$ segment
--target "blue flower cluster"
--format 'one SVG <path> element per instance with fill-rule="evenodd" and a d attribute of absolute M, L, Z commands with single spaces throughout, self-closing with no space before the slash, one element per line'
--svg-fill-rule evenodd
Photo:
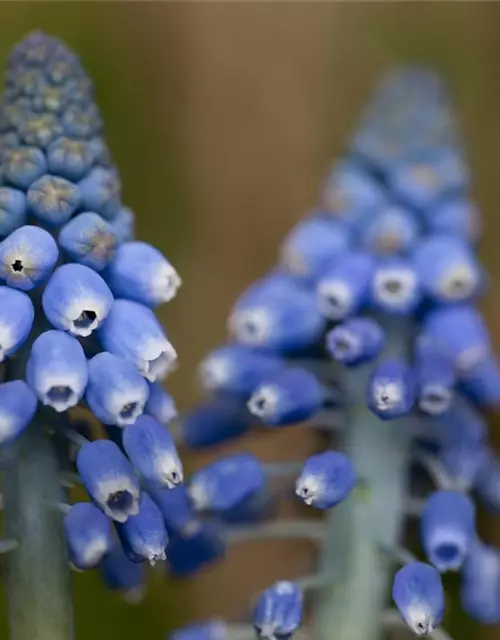
<path fill-rule="evenodd" d="M 165 427 L 177 413 L 172 399 L 160 383 L 175 365 L 177 355 L 153 310 L 175 296 L 181 282 L 172 264 L 153 246 L 134 239 L 134 214 L 122 204 L 119 174 L 111 160 L 103 136 L 102 118 L 94 101 L 94 89 L 77 56 L 58 40 L 35 31 L 14 48 L 9 60 L 4 94 L 0 106 L 0 279 L 0 362 L 7 360 L 6 381 L 0 384 L 0 445 L 9 444 L 29 427 L 39 407 L 43 407 L 42 420 L 51 422 L 79 442 L 75 465 L 81 481 L 92 501 L 69 505 L 64 516 L 64 528 L 71 565 L 83 571 L 100 565 L 109 586 L 134 594 L 143 582 L 142 561 L 156 562 L 165 558 L 168 535 L 161 510 L 152 496 L 183 482 L 183 471 L 172 436 Z M 67 411 L 84 404 L 109 431 L 110 439 L 86 440 L 71 424 Z"/>
<path fill-rule="evenodd" d="M 199 381 L 210 398 L 182 419 L 182 439 L 193 448 L 207 447 L 240 435 L 255 424 L 273 429 L 306 421 L 331 429 L 339 428 L 337 417 L 345 410 L 348 415 L 350 398 L 342 393 L 342 382 L 348 371 L 370 371 L 360 396 L 374 416 L 371 428 L 410 414 L 418 427 L 412 437 L 411 452 L 434 480 L 436 490 L 420 506 L 420 532 L 427 563 L 410 559 L 394 576 L 393 600 L 406 624 L 418 635 L 432 634 L 443 618 L 444 596 L 441 573 L 461 571 L 463 609 L 484 624 L 500 622 L 500 551 L 482 543 L 476 532 L 474 494 L 495 510 L 500 510 L 500 465 L 487 443 L 487 429 L 478 408 L 500 403 L 500 370 L 476 302 L 485 289 L 485 276 L 474 251 L 479 235 L 478 211 L 470 198 L 467 164 L 449 98 L 439 78 L 429 71 L 410 67 L 389 75 L 368 110 L 343 160 L 335 166 L 327 180 L 317 207 L 291 230 L 281 247 L 278 265 L 251 286 L 237 299 L 228 319 L 229 342 L 209 353 L 199 367 Z M 186 488 L 194 509 L 226 521 L 229 537 L 236 524 L 269 517 L 267 480 L 281 465 L 264 465 L 250 454 L 233 454 L 218 460 L 193 475 Z M 295 492 L 299 499 L 316 509 L 330 509 L 346 499 L 362 482 L 348 456 L 329 449 L 313 456 L 297 468 L 281 467 L 296 477 Z M 301 626 L 303 595 L 300 581 L 275 583 L 257 599 L 252 623 L 258 636 L 266 640 L 287 639 Z M 176 631 L 174 640 L 199 640 L 238 637 L 237 627 L 211 620 Z M 391 349 L 394 334 L 410 324 L 413 337 L 404 355 Z M 216 556 L 217 544 L 210 553 L 196 541 L 190 546 L 198 568 Z M 273 523 L 285 537 L 291 521 Z M 397 429 L 413 429 L 408 422 L 397 422 Z M 341 390 L 330 387 L 333 377 Z M 266 530 L 261 521 L 253 530 Z"/>

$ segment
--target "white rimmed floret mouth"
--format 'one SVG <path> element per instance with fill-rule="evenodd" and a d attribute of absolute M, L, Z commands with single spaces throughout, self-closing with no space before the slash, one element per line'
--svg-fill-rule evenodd
<path fill-rule="evenodd" d="M 255 345 L 259 345 L 263 343 L 269 338 L 273 322 L 273 319 L 270 311 L 264 307 L 258 307 L 254 308 L 249 308 L 238 311 L 234 313 L 230 316 L 228 324 L 230 332 L 243 344 Z"/>
<path fill-rule="evenodd" d="M 125 427 L 126 425 L 133 424 L 140 415 L 142 415 L 147 399 L 147 395 L 142 393 L 139 387 L 131 388 L 120 391 L 116 391 L 108 396 L 105 409 L 114 419 L 114 425 L 121 427 Z"/>
<path fill-rule="evenodd" d="M 156 475 L 161 481 L 164 486 L 171 489 L 182 483 L 184 479 L 183 468 L 181 463 L 178 457 L 170 454 L 163 454 L 156 457 L 154 466 L 155 466 Z"/>
<path fill-rule="evenodd" d="M 257 629 L 257 633 L 259 638 L 263 640 L 279 640 L 276 631 L 276 627 L 272 622 L 267 624 L 263 624 L 261 628 Z"/>
<path fill-rule="evenodd" d="M 374 385 L 373 392 L 373 398 L 376 408 L 380 411 L 390 411 L 401 403 L 403 399 L 403 392 L 400 384 L 397 382 L 386 380 L 380 380 Z"/>
<path fill-rule="evenodd" d="M 357 336 L 346 328 L 338 327 L 335 331 L 331 346 L 331 350 L 336 359 L 342 362 L 345 360 L 349 361 L 355 358 L 360 354 L 362 345 L 358 336 Z"/>
<path fill-rule="evenodd" d="M 375 276 L 373 284 L 374 298 L 387 305 L 396 306 L 403 305 L 414 296 L 417 284 L 416 275 L 410 270 L 387 270 L 378 272 Z"/>
<path fill-rule="evenodd" d="M 80 399 L 78 394 L 74 391 L 70 385 L 66 384 L 53 384 L 44 391 L 41 395 L 40 393 L 40 401 L 46 406 L 50 406 L 57 412 L 63 412 L 77 405 Z"/>
<path fill-rule="evenodd" d="M 112 519 L 118 522 L 124 523 L 131 516 L 137 515 L 139 511 L 139 498 L 140 492 L 127 476 L 119 476 L 104 480 L 99 481 L 98 494 L 95 496 L 105 514 Z"/>
<path fill-rule="evenodd" d="M 159 302 L 168 302 L 175 298 L 179 289 L 182 285 L 182 281 L 179 275 L 172 265 L 164 264 L 157 272 L 151 282 L 151 287 L 153 295 Z"/>
<path fill-rule="evenodd" d="M 318 308 L 321 314 L 325 317 L 332 320 L 340 320 L 346 317 L 349 313 L 351 309 L 353 296 L 349 288 L 345 282 L 338 280 L 326 280 L 319 283 L 317 292 Z"/>
<path fill-rule="evenodd" d="M 429 384 L 422 389 L 418 401 L 418 405 L 421 411 L 430 415 L 440 415 L 446 412 L 450 406 L 453 398 L 453 394 L 449 389 L 438 384 L 431 385 Z"/>
<path fill-rule="evenodd" d="M 198 372 L 198 381 L 199 385 L 203 390 L 212 391 L 225 387 L 231 379 L 232 373 L 230 363 L 227 358 L 220 356 L 207 357 L 200 365 Z"/>
<path fill-rule="evenodd" d="M 155 382 L 163 379 L 177 368 L 177 352 L 168 340 L 163 340 L 152 343 L 141 353 L 142 359 L 137 363 L 137 367 L 143 376 L 150 382 Z"/>
<path fill-rule="evenodd" d="M 156 547 L 149 547 L 146 545 L 143 551 L 144 556 L 146 557 L 151 566 L 155 566 L 156 562 L 161 562 L 166 560 L 166 552 L 164 547 L 154 546 Z"/>
<path fill-rule="evenodd" d="M 436 530 L 433 536 L 429 539 L 428 544 L 429 548 L 428 555 L 431 562 L 440 572 L 459 570 L 462 565 L 466 555 L 468 546 L 468 541 L 461 535 L 452 530 L 443 528 Z"/>
<path fill-rule="evenodd" d="M 250 413 L 262 419 L 265 419 L 274 415 L 279 399 L 279 390 L 272 386 L 264 386 L 259 389 L 252 395 L 247 404 L 247 407 Z"/>
<path fill-rule="evenodd" d="M 464 300 L 472 296 L 479 286 L 479 275 L 476 270 L 467 265 L 458 264 L 447 269 L 438 282 L 438 291 L 446 300 L 453 301 L 459 301 Z"/>
<path fill-rule="evenodd" d="M 296 495 L 302 499 L 306 505 L 310 506 L 314 504 L 318 498 L 318 496 L 322 489 L 321 484 L 318 479 L 310 476 L 303 478 L 299 478 L 296 484 L 295 491 Z"/>

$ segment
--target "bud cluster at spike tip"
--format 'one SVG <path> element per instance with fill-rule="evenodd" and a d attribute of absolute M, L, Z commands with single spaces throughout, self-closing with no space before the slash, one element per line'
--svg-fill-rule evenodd
<path fill-rule="evenodd" d="M 425 562 L 410 562 L 394 574 L 392 599 L 403 620 L 417 636 L 431 635 L 443 620 L 445 601 L 441 573 L 460 572 L 463 610 L 482 624 L 500 622 L 500 551 L 482 543 L 477 537 L 474 496 L 495 512 L 500 512 L 500 464 L 489 445 L 481 408 L 500 405 L 500 369 L 486 325 L 476 305 L 488 282 L 475 252 L 480 230 L 478 209 L 471 199 L 468 167 L 452 104 L 440 78 L 428 70 L 407 67 L 390 74 L 367 109 L 345 155 L 333 168 L 315 205 L 285 237 L 277 253 L 277 265 L 242 292 L 228 316 L 228 341 L 212 350 L 200 363 L 197 378 L 205 400 L 180 419 L 181 438 L 193 448 L 209 447 L 241 436 L 251 428 L 283 428 L 305 421 L 320 428 L 350 406 L 342 393 L 343 370 L 368 369 L 365 402 L 374 419 L 368 427 L 376 429 L 378 421 L 393 422 L 395 429 L 411 429 L 410 415 L 423 427 L 412 439 L 411 452 L 420 460 L 432 459 L 436 489 L 427 497 L 420 515 L 420 539 Z M 252 455 L 239 453 L 224 456 L 193 474 L 182 497 L 184 527 L 189 530 L 203 514 L 233 523 L 272 519 L 272 473 L 290 474 L 297 499 L 314 509 L 329 510 L 344 500 L 361 501 L 370 490 L 346 454 L 328 448 L 291 468 L 290 463 L 260 464 Z M 253 626 L 259 637 L 271 640 L 290 637 L 302 623 L 303 597 L 298 583 L 280 581 L 263 591 L 253 611 Z M 210 620 L 178 630 L 171 637 L 175 640 L 231 638 L 231 625 Z M 407 358 L 393 357 L 390 333 L 404 326 L 412 328 Z M 191 553 L 199 555 L 198 570 L 210 559 L 207 528 L 205 552 L 194 535 Z M 341 393 L 333 394 L 331 384 L 339 386 Z M 275 522 L 286 531 L 286 519 Z M 162 509 L 174 509 L 167 499 Z"/>
<path fill-rule="evenodd" d="M 0 110 L 0 361 L 6 361 L 7 381 L 0 383 L 0 445 L 7 445 L 25 431 L 41 405 L 62 415 L 53 421 L 67 430 L 81 431 L 66 411 L 80 404 L 108 429 L 109 439 L 82 440 L 73 462 L 90 500 L 69 506 L 64 515 L 64 530 L 71 566 L 79 571 L 100 567 L 105 583 L 133 600 L 142 592 L 145 574 L 139 563 L 164 561 L 169 539 L 162 503 L 154 500 L 155 491 L 169 490 L 183 482 L 182 464 L 168 426 L 176 415 L 175 403 L 161 384 L 176 363 L 176 353 L 153 310 L 174 298 L 182 281 L 172 265 L 156 248 L 134 237 L 134 213 L 122 202 L 120 177 L 103 137 L 103 122 L 94 98 L 94 88 L 77 55 L 63 43 L 43 33 L 34 31 L 13 49 L 8 62 Z M 9 366 L 9 360 L 26 350 L 26 371 Z"/>

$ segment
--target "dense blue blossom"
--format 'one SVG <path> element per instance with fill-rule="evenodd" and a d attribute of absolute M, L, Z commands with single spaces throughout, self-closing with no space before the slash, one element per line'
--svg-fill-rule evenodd
<path fill-rule="evenodd" d="M 121 179 L 103 137 L 103 123 L 90 81 L 75 54 L 57 40 L 36 31 L 19 44 L 10 55 L 0 107 L 0 360 L 5 363 L 5 381 L 0 382 L 0 446 L 43 426 L 34 420 L 39 403 L 57 411 L 40 412 L 60 450 L 60 435 L 76 445 L 75 456 L 61 460 L 65 470 L 72 466 L 91 501 L 69 505 L 47 505 L 64 511 L 63 524 L 70 564 L 81 571 L 98 567 L 107 585 L 134 601 L 144 593 L 145 563 L 166 562 L 170 576 L 188 576 L 223 558 L 229 545 L 248 538 L 295 536 L 292 522 L 266 522 L 276 501 L 273 478 L 278 475 L 309 506 L 337 511 L 339 534 L 365 540 L 362 556 L 345 549 L 347 566 L 358 573 L 386 541 L 370 537 L 374 519 L 406 508 L 405 499 L 386 506 L 386 514 L 372 512 L 392 486 L 373 480 L 376 465 L 409 469 L 411 456 L 428 470 L 437 488 L 424 504 L 420 525 L 422 546 L 430 563 L 410 562 L 395 573 L 391 597 L 404 620 L 417 635 L 431 634 L 442 621 L 445 599 L 439 572 L 460 570 L 462 608 L 484 624 L 500 621 L 500 552 L 477 539 L 473 494 L 492 510 L 499 511 L 500 462 L 490 448 L 479 406 L 500 403 L 500 368 L 484 321 L 474 305 L 488 283 L 474 251 L 479 234 L 478 212 L 469 195 L 470 178 L 460 139 L 441 83 L 435 75 L 416 69 L 393 74 L 369 108 L 346 153 L 327 178 L 316 207 L 288 233 L 279 250 L 278 264 L 243 292 L 228 315 L 228 342 L 208 354 L 200 366 L 199 381 L 210 397 L 178 418 L 175 403 L 161 382 L 176 366 L 177 354 L 153 309 L 175 297 L 182 280 L 166 256 L 149 244 L 135 239 L 134 214 L 123 202 Z M 303 423 L 331 432 L 341 427 L 346 418 L 345 453 L 329 449 L 303 460 L 266 464 L 250 453 L 229 454 L 200 468 L 185 480 L 178 445 L 196 449 L 224 443 L 256 427 Z M 257 598 L 251 623 L 263 640 L 287 640 L 302 624 L 304 595 L 299 582 L 278 581 Z M 202 623 L 175 633 L 173 638 L 220 640 L 232 635 L 229 624 Z M 67 411 L 78 405 L 99 422 L 100 440 L 90 428 L 82 429 Z M 300 535 L 322 541 L 328 528 L 306 520 L 297 522 Z M 395 443 L 386 461 L 377 451 L 378 434 Z M 368 445 L 364 447 L 354 420 L 365 425 Z M 371 567 L 386 572 L 377 558 Z M 355 616 L 366 613 L 351 606 Z"/>

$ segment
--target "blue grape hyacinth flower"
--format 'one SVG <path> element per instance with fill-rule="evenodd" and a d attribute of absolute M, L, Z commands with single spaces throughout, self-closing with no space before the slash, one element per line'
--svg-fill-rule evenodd
<path fill-rule="evenodd" d="M 84 571 L 98 566 L 108 586 L 130 596 L 143 590 L 145 575 L 142 567 L 130 561 L 125 552 L 142 561 L 164 560 L 168 537 L 161 509 L 146 492 L 147 470 L 160 458 L 159 475 L 167 473 L 164 457 L 168 454 L 178 470 L 177 482 L 182 482 L 182 467 L 167 427 L 177 414 L 173 400 L 159 382 L 173 367 L 177 355 L 151 308 L 176 296 L 181 280 L 171 263 L 153 245 L 135 240 L 134 213 L 122 200 L 121 180 L 104 138 L 104 124 L 94 97 L 94 88 L 77 55 L 60 41 L 37 30 L 15 46 L 8 60 L 0 106 L 0 343 L 0 447 L 5 450 L 5 526 L 27 558 L 39 557 L 40 562 L 20 562 L 12 555 L 8 586 L 12 608 L 10 622 L 12 638 L 42 635 L 58 640 L 73 637 L 70 590 L 65 588 L 68 566 Z M 121 429 L 136 422 L 141 413 L 155 425 L 128 457 L 122 442 Z M 67 505 L 65 473 L 83 485 L 91 501 Z M 29 616 L 20 615 L 17 602 L 31 601 Z M 85 412 L 85 420 L 74 419 L 73 408 Z M 23 586 L 29 584 L 33 596 L 23 595 Z M 80 428 L 91 420 L 97 429 Z"/>
<path fill-rule="evenodd" d="M 302 625 L 302 604 L 312 614 L 303 635 L 320 640 L 381 640 L 385 626 L 407 625 L 418 637 L 450 638 L 439 626 L 444 618 L 445 594 L 440 572 L 457 571 L 462 582 L 462 604 L 467 614 L 484 625 L 500 619 L 499 553 L 477 539 L 474 498 L 478 497 L 490 510 L 498 511 L 499 461 L 489 442 L 482 408 L 500 405 L 500 369 L 485 322 L 475 306 L 489 284 L 475 252 L 479 235 L 478 212 L 469 195 L 471 179 L 452 103 L 440 78 L 429 70 L 407 67 L 389 74 L 365 112 L 343 158 L 332 168 L 317 202 L 287 235 L 279 248 L 275 267 L 246 288 L 229 313 L 227 343 L 210 352 L 200 364 L 199 382 L 207 398 L 180 418 L 179 439 L 193 449 L 208 448 L 237 438 L 264 426 L 279 427 L 284 439 L 289 425 L 316 430 L 329 445 L 306 460 L 282 460 L 262 466 L 267 472 L 265 492 L 246 464 L 232 466 L 226 476 L 220 469 L 243 454 L 227 454 L 194 473 L 186 485 L 193 512 L 190 516 L 186 496 L 177 495 L 182 524 L 205 535 L 182 538 L 184 559 L 191 549 L 190 571 L 198 571 L 223 554 L 212 523 L 214 517 L 225 526 L 227 541 L 305 538 L 319 546 L 318 568 L 292 582 L 280 581 L 256 597 L 253 618 L 213 626 L 211 620 L 184 629 L 171 636 L 206 639 L 218 631 L 225 638 L 289 638 Z M 262 496 L 277 505 L 281 492 L 272 485 L 276 477 L 304 504 L 325 511 L 326 522 L 279 517 L 279 510 L 263 508 Z M 420 520 L 421 547 L 430 564 L 419 562 L 405 547 L 404 532 L 407 517 Z M 248 508 L 247 499 L 255 509 L 233 513 L 235 502 Z M 163 507 L 172 519 L 175 507 L 167 500 Z M 286 595 L 279 593 L 279 584 L 292 585 Z M 386 596 L 392 587 L 393 610 Z M 424 495 L 430 481 L 433 486 L 430 496 Z"/>

